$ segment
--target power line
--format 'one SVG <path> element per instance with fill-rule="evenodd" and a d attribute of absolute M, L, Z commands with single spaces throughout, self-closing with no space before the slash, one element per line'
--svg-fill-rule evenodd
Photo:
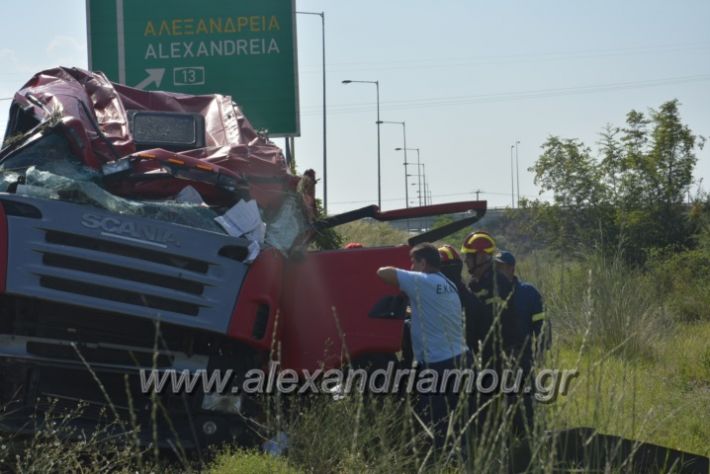
<path fill-rule="evenodd" d="M 484 103 L 532 99 L 623 90 L 652 87 L 684 83 L 710 81 L 710 74 L 700 74 L 698 75 L 648 80 L 611 83 L 559 88 L 497 93 L 468 96 L 459 96 L 384 102 L 380 103 L 389 110 L 402 110 L 422 108 L 441 107 L 479 103 Z M 369 110 L 371 103 L 357 103 L 331 107 L 328 113 L 355 113 Z M 314 115 L 314 112 L 303 112 L 307 107 L 303 107 L 301 115 Z"/>
<path fill-rule="evenodd" d="M 468 196 L 476 194 L 475 190 L 470 192 L 454 193 L 432 195 L 433 198 L 438 198 L 460 196 Z M 334 202 L 331 204 L 356 204 L 369 203 L 373 200 L 354 200 L 352 201 L 346 201 Z M 479 191 L 481 195 L 492 195 L 509 196 L 509 193 L 499 193 L 495 192 Z M 399 198 L 382 198 L 382 202 L 403 201 L 405 200 L 404 196 Z M 522 195 L 522 197 L 533 199 L 539 196 Z"/>
<path fill-rule="evenodd" d="M 444 58 L 421 58 L 409 60 L 374 62 L 334 62 L 330 64 L 329 70 L 336 72 L 371 70 L 428 69 L 447 67 L 464 67 L 480 65 L 550 61 L 570 60 L 646 54 L 676 53 L 684 51 L 703 50 L 710 48 L 710 44 L 706 42 L 694 43 L 638 47 L 596 50 L 563 51 L 540 53 L 515 53 L 506 55 L 486 56 L 475 56 Z M 300 71 L 308 73 L 310 69 L 317 69 L 315 65 L 304 65 Z"/>

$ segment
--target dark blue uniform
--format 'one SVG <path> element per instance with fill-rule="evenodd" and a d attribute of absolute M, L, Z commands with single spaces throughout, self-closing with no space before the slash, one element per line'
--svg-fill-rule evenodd
<path fill-rule="evenodd" d="M 532 375 L 534 353 L 548 347 L 550 342 L 549 326 L 546 322 L 541 294 L 533 285 L 523 282 L 516 277 L 511 281 L 501 274 L 491 270 L 484 275 L 481 280 L 470 283 L 470 289 L 475 301 L 471 314 L 467 319 L 467 337 L 470 348 L 481 358 L 483 367 L 496 369 L 500 375 L 506 366 L 504 354 L 509 360 L 518 361 L 515 368 L 522 369 L 524 379 Z M 521 434 L 525 432 L 525 424 L 531 427 L 533 414 L 532 393 L 522 395 L 522 410 L 516 410 L 513 422 L 515 431 Z M 516 403 L 517 396 L 513 394 L 507 397 L 509 403 Z M 486 414 L 480 411 L 479 426 L 485 421 Z M 482 396 L 481 401 L 488 397 Z M 532 347 L 538 347 L 535 352 Z"/>
<path fill-rule="evenodd" d="M 541 355 L 544 350 L 548 349 L 551 341 L 550 323 L 546 321 L 541 293 L 533 285 L 522 281 L 515 276 L 513 280 L 514 294 L 514 312 L 522 327 L 525 337 L 519 350 L 521 351 L 520 366 L 526 378 L 534 376 L 533 371 L 535 357 Z M 525 432 L 525 424 L 532 429 L 534 416 L 533 399 L 534 392 L 522 394 L 522 403 L 521 410 L 517 410 L 514 416 L 513 423 L 514 429 L 521 434 Z M 532 381 L 528 381 L 534 389 Z"/>
<path fill-rule="evenodd" d="M 518 356 L 526 338 L 525 326 L 516 314 L 514 301 L 515 295 L 513 283 L 501 274 L 490 270 L 478 281 L 471 281 L 470 289 L 474 299 L 471 315 L 467 319 L 467 341 L 471 349 L 480 356 L 483 366 L 499 370 L 503 369 L 503 353 L 512 356 Z"/>
<path fill-rule="evenodd" d="M 514 277 L 514 302 L 515 310 L 527 340 L 523 349 L 524 354 L 523 359 L 528 359 L 527 362 L 532 363 L 533 349 L 538 355 L 544 350 L 549 349 L 551 342 L 551 328 L 549 323 L 546 319 L 543 304 L 542 297 L 538 290 L 531 284 Z"/>

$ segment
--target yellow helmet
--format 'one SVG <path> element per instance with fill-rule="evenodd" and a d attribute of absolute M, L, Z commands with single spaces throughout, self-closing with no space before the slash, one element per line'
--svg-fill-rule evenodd
<path fill-rule="evenodd" d="M 461 253 L 466 254 L 470 253 L 473 254 L 479 251 L 491 255 L 495 252 L 496 248 L 495 240 L 487 232 L 481 231 L 476 231 L 469 234 L 465 239 L 461 249 Z"/>
<path fill-rule="evenodd" d="M 458 253 L 453 246 L 447 244 L 438 248 L 439 256 L 440 254 L 440 259 L 442 264 L 448 264 L 455 261 L 462 261 Z"/>

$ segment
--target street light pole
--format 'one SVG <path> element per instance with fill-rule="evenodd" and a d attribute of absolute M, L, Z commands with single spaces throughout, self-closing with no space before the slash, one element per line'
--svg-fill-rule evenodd
<path fill-rule="evenodd" d="M 326 63 L 325 30 L 325 25 L 324 12 L 311 12 L 299 11 L 298 14 L 311 15 L 320 16 L 322 27 L 322 86 L 323 120 L 322 130 L 323 138 L 323 213 L 327 216 L 327 141 L 326 99 Z"/>
<path fill-rule="evenodd" d="M 380 119 L 380 103 L 379 80 L 372 81 L 352 80 L 343 80 L 342 84 L 361 83 L 367 83 L 376 85 L 377 122 L 376 120 L 377 128 L 377 170 L 378 192 L 378 207 L 382 208 L 381 199 L 381 162 L 380 129 L 381 120 Z"/>
<path fill-rule="evenodd" d="M 513 151 L 515 146 L 511 145 L 510 149 L 511 159 L 511 163 L 510 161 L 511 167 L 511 208 L 515 208 L 515 197 L 514 176 L 514 170 Z"/>
<path fill-rule="evenodd" d="M 419 205 L 420 207 L 422 204 L 422 175 L 420 171 L 420 167 L 423 166 L 420 161 L 420 149 L 412 147 L 413 148 L 401 148 L 399 147 L 394 149 L 397 151 L 404 150 L 406 155 L 406 151 L 417 151 L 417 162 L 418 170 L 417 168 L 418 176 L 417 174 L 418 180 L 417 185 L 418 189 Z"/>
<path fill-rule="evenodd" d="M 420 152 L 419 148 L 416 148 L 417 154 L 418 177 L 418 182 L 419 204 L 420 208 L 422 204 L 422 180 L 421 178 L 422 176 L 420 168 L 421 164 L 420 163 Z"/>
<path fill-rule="evenodd" d="M 395 124 L 402 125 L 403 129 L 403 147 L 397 150 L 404 150 L 404 163 L 405 185 L 405 192 L 406 208 L 410 207 L 409 206 L 408 193 L 408 170 L 407 151 L 408 149 L 406 143 L 406 123 L 403 121 L 381 121 L 378 123 L 385 124 Z"/>
<path fill-rule="evenodd" d="M 515 145 L 515 157 L 516 173 L 517 195 L 517 205 L 519 208 L 520 204 L 520 199 L 519 178 L 519 170 L 518 151 L 518 147 L 520 143 L 519 139 Z"/>
<path fill-rule="evenodd" d="M 422 193 L 418 191 L 420 206 L 421 206 L 422 202 L 425 207 L 428 203 L 428 195 L 426 179 L 425 169 L 425 163 L 417 164 L 420 171 L 417 176 L 423 180 L 423 198 Z M 419 183 L 412 183 L 412 186 L 417 186 Z M 414 176 L 413 174 L 409 176 Z"/>
<path fill-rule="evenodd" d="M 378 206 L 381 210 L 382 206 L 381 201 L 381 134 L 380 111 L 380 100 L 379 85 L 379 81 L 375 81 L 377 101 L 376 100 L 377 108 L 377 163 L 378 173 L 377 177 L 378 181 Z"/>
<path fill-rule="evenodd" d="M 428 204 L 427 193 L 427 187 L 426 178 L 425 165 L 426 164 L 422 163 L 422 172 L 423 178 L 424 198 L 424 205 L 430 204 L 429 202 Z"/>

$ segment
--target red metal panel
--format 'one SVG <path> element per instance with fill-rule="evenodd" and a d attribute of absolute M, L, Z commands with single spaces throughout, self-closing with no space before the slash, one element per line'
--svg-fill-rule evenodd
<path fill-rule="evenodd" d="M 397 290 L 383 283 L 375 273 L 379 267 L 388 265 L 409 268 L 408 246 L 382 248 L 368 248 L 308 253 L 302 261 L 288 261 L 279 324 L 282 356 L 280 365 L 286 368 L 314 370 L 322 366 L 329 368 L 339 366 L 345 359 L 345 351 L 352 360 L 369 353 L 392 353 L 401 349 L 403 321 L 370 318 L 368 314 L 377 301 L 387 295 L 397 294 Z"/>
<path fill-rule="evenodd" d="M 242 285 L 228 329 L 228 335 L 258 349 L 266 351 L 270 350 L 276 316 L 279 306 L 282 290 L 284 259 L 279 252 L 273 249 L 264 249 L 250 267 Z M 260 306 L 265 304 L 269 306 L 268 322 L 264 336 L 261 340 L 254 337 L 253 332 Z"/>
<path fill-rule="evenodd" d="M 487 206 L 487 201 L 465 201 L 460 202 L 440 204 L 418 207 L 413 207 L 378 213 L 375 219 L 384 221 L 429 216 L 451 213 L 464 212 L 474 210 L 481 211 L 485 211 Z"/>

